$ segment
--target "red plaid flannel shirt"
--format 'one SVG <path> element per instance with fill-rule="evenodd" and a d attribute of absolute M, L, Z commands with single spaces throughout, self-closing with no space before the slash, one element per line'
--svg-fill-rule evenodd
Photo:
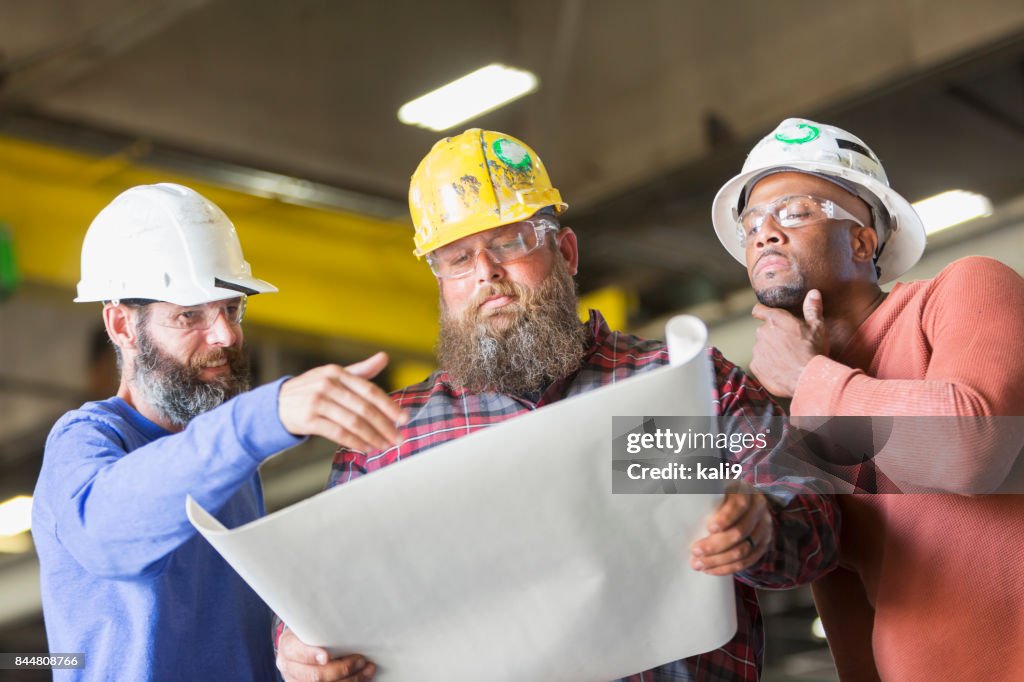
<path fill-rule="evenodd" d="M 826 485 L 818 481 L 796 477 L 758 481 L 757 466 L 748 466 L 758 454 L 753 450 L 734 455 L 750 474 L 751 482 L 768 494 L 775 523 L 775 545 L 758 564 L 734 577 L 738 628 L 735 637 L 719 649 L 629 676 L 621 682 L 662 682 L 684 680 L 708 682 L 756 681 L 760 677 L 765 639 L 755 588 L 784 589 L 807 583 L 831 570 L 836 565 L 839 513 Z M 439 370 L 420 383 L 394 392 L 391 396 L 411 414 L 411 419 L 402 429 L 402 444 L 382 451 L 360 452 L 342 448 L 335 455 L 328 487 L 338 485 L 467 434 L 571 396 L 668 364 L 668 352 L 664 343 L 610 331 L 599 312 L 591 310 L 588 326 L 592 341 L 579 372 L 549 386 L 535 403 L 521 396 L 492 393 L 475 393 L 451 388 L 445 371 Z M 716 379 L 713 398 L 719 415 L 734 417 L 752 433 L 758 433 L 758 421 L 784 415 L 763 388 L 712 348 L 710 353 Z M 697 614 L 681 613 L 680 618 L 701 617 Z"/>

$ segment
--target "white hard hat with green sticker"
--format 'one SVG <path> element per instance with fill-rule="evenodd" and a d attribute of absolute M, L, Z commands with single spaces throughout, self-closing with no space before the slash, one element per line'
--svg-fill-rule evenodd
<path fill-rule="evenodd" d="M 754 184 L 766 175 L 787 170 L 809 173 L 833 182 L 864 200 L 871 208 L 880 246 L 876 264 L 880 270 L 879 283 L 893 281 L 913 266 L 923 253 L 926 239 L 922 222 L 907 200 L 889 187 L 887 176 L 878 158 L 862 140 L 840 128 L 799 118 L 783 120 L 775 130 L 760 141 L 749 154 L 740 173 L 725 184 L 715 198 L 712 211 L 713 224 L 720 240 L 733 257 L 741 263 L 745 263 L 745 250 L 740 244 L 737 228 L 738 217 Z"/>

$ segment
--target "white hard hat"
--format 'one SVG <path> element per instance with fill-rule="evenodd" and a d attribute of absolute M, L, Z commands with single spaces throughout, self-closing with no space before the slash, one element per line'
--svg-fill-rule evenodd
<path fill-rule="evenodd" d="M 86 234 L 81 254 L 81 275 L 76 302 L 119 300 L 140 298 L 164 301 L 187 306 L 260 293 L 277 292 L 276 287 L 252 276 L 250 265 L 245 261 L 235 228 L 221 209 L 195 191 L 176 183 L 135 186 L 120 194 L 95 217 Z"/>
<path fill-rule="evenodd" d="M 713 223 L 719 239 L 733 257 L 745 264 L 745 249 L 741 246 L 737 231 L 738 217 L 754 184 L 767 175 L 778 172 L 793 171 L 811 174 L 832 182 L 864 200 L 871 208 L 879 243 L 876 265 L 880 270 L 879 283 L 892 281 L 910 269 L 919 259 L 924 251 L 926 234 L 922 221 L 906 199 L 891 189 L 883 167 L 875 154 L 857 137 L 839 128 L 799 118 L 783 120 L 775 130 L 760 141 L 749 154 L 740 173 L 725 184 L 715 197 L 712 210 Z"/>

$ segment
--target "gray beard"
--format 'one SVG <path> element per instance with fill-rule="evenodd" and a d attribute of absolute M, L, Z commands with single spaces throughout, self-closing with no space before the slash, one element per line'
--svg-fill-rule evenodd
<path fill-rule="evenodd" d="M 191 364 L 183 364 L 167 354 L 155 345 L 143 323 L 139 325 L 138 340 L 138 354 L 135 360 L 134 380 L 144 399 L 168 422 L 178 427 L 183 427 L 195 417 L 216 407 L 239 394 L 248 390 L 250 386 L 248 356 L 243 347 L 222 348 L 218 353 L 208 353 L 202 356 L 193 356 Z M 230 369 L 229 374 L 207 381 L 198 377 L 203 362 L 226 356 Z"/>
<path fill-rule="evenodd" d="M 558 258 L 554 269 L 546 281 L 534 289 L 510 282 L 499 282 L 480 292 L 460 318 L 454 315 L 441 303 L 441 326 L 437 349 L 440 366 L 447 372 L 454 387 L 476 392 L 490 391 L 514 395 L 524 395 L 540 391 L 553 381 L 567 377 L 579 369 L 586 349 L 587 331 L 577 316 L 577 299 L 574 282 L 563 260 Z M 515 302 L 501 308 L 501 315 L 488 315 L 478 307 L 484 299 L 495 294 L 515 294 Z M 489 317 L 500 317 L 504 325 L 487 323 Z"/>

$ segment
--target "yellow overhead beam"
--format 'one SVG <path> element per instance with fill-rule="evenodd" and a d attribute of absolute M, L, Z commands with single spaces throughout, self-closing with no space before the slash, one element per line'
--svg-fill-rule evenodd
<path fill-rule="evenodd" d="M 305 207 L 227 189 L 191 178 L 142 166 L 135 160 L 147 150 L 135 145 L 115 155 L 100 157 L 0 135 L 0 221 L 11 227 L 20 271 L 25 279 L 65 287 L 71 299 L 78 279 L 81 244 L 90 221 L 113 197 L 131 186 L 161 182 L 177 182 L 192 187 L 219 205 L 234 222 L 255 275 L 278 286 L 281 293 L 256 297 L 248 308 L 247 319 L 269 326 L 346 339 L 429 358 L 437 332 L 437 286 L 427 266 L 412 255 L 412 227 L 404 221 L 389 221 L 340 211 Z M 581 318 L 586 319 L 588 307 L 600 308 L 613 328 L 624 328 L 631 301 L 624 291 L 610 286 L 581 297 Z M 430 366 L 414 364 L 408 367 L 408 376 L 424 377 Z"/>
<path fill-rule="evenodd" d="M 10 225 L 23 278 L 66 287 L 70 296 L 79 277 L 79 255 L 83 237 L 92 218 L 118 193 L 134 185 L 168 181 L 191 186 L 222 207 L 235 223 L 254 274 L 279 286 L 280 293 L 253 299 L 248 318 L 262 324 L 322 335 L 336 336 L 419 355 L 429 355 L 436 333 L 436 285 L 426 265 L 412 255 L 412 229 L 407 223 L 294 205 L 223 188 L 183 176 L 140 166 L 134 160 L 133 150 L 103 158 L 31 142 L 0 136 L 0 221 Z"/>

